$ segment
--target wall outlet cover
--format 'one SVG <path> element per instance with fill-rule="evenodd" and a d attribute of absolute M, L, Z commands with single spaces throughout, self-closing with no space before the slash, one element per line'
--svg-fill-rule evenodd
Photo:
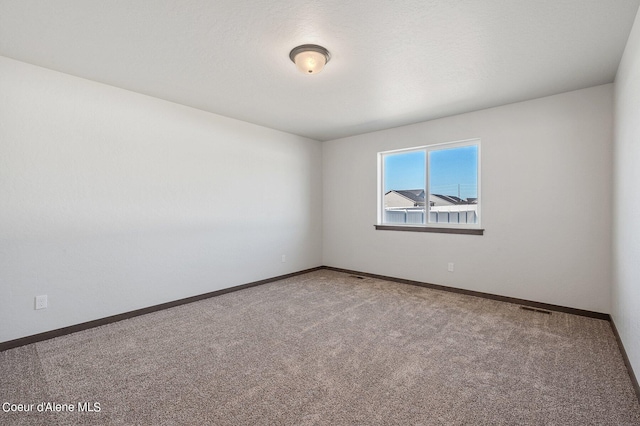
<path fill-rule="evenodd" d="M 48 304 L 47 295 L 41 295 L 35 297 L 35 308 L 36 310 L 43 309 L 47 308 Z"/>

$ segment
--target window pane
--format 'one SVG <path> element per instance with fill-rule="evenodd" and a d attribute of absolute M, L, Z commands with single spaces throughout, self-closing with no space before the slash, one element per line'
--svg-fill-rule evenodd
<path fill-rule="evenodd" d="M 477 213 L 478 197 L 478 145 L 454 148 L 434 150 L 429 152 L 429 208 L 428 223 L 478 223 Z"/>
<path fill-rule="evenodd" d="M 425 213 L 426 151 L 415 151 L 395 154 L 388 154 L 383 157 L 384 163 L 383 167 L 384 200 L 383 223 L 408 224 L 425 224 Z"/>

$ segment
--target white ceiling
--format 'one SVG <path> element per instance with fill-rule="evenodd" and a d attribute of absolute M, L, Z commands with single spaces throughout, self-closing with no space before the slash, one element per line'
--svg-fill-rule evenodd
<path fill-rule="evenodd" d="M 328 140 L 612 82 L 636 13 L 640 0 L 271 0 L 0 0 L 0 55 L 227 116 L 319 140 Z M 308 43 L 321 44 L 331 51 L 332 58 L 322 74 L 305 75 L 297 71 L 287 55 L 294 46 Z"/>

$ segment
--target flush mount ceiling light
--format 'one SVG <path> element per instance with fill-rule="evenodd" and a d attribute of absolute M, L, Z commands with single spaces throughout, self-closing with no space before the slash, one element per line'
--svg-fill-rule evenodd
<path fill-rule="evenodd" d="M 292 49 L 289 55 L 290 59 L 294 62 L 300 71 L 306 74 L 314 74 L 319 73 L 330 59 L 330 54 L 328 50 L 321 46 L 311 44 L 307 44 L 296 47 Z"/>

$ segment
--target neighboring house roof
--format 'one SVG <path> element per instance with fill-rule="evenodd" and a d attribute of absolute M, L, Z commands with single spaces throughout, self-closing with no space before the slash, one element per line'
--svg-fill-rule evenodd
<path fill-rule="evenodd" d="M 425 191 L 421 189 L 414 189 L 410 190 L 391 190 L 384 194 L 387 195 L 392 192 L 393 192 L 410 200 L 415 203 L 420 203 L 424 204 L 425 200 Z M 456 196 L 447 195 L 439 194 L 431 194 L 431 196 L 438 197 L 445 201 L 450 203 L 454 205 L 467 204 L 477 204 L 477 198 L 462 199 Z"/>
<path fill-rule="evenodd" d="M 431 194 L 455 205 L 462 204 L 468 204 L 468 201 L 462 199 L 456 196 L 445 195 L 437 194 Z"/>
<path fill-rule="evenodd" d="M 410 200 L 415 203 L 423 203 L 424 205 L 425 199 L 425 191 L 420 189 L 416 189 L 412 190 L 391 190 L 384 194 L 386 195 L 393 192 Z"/>

